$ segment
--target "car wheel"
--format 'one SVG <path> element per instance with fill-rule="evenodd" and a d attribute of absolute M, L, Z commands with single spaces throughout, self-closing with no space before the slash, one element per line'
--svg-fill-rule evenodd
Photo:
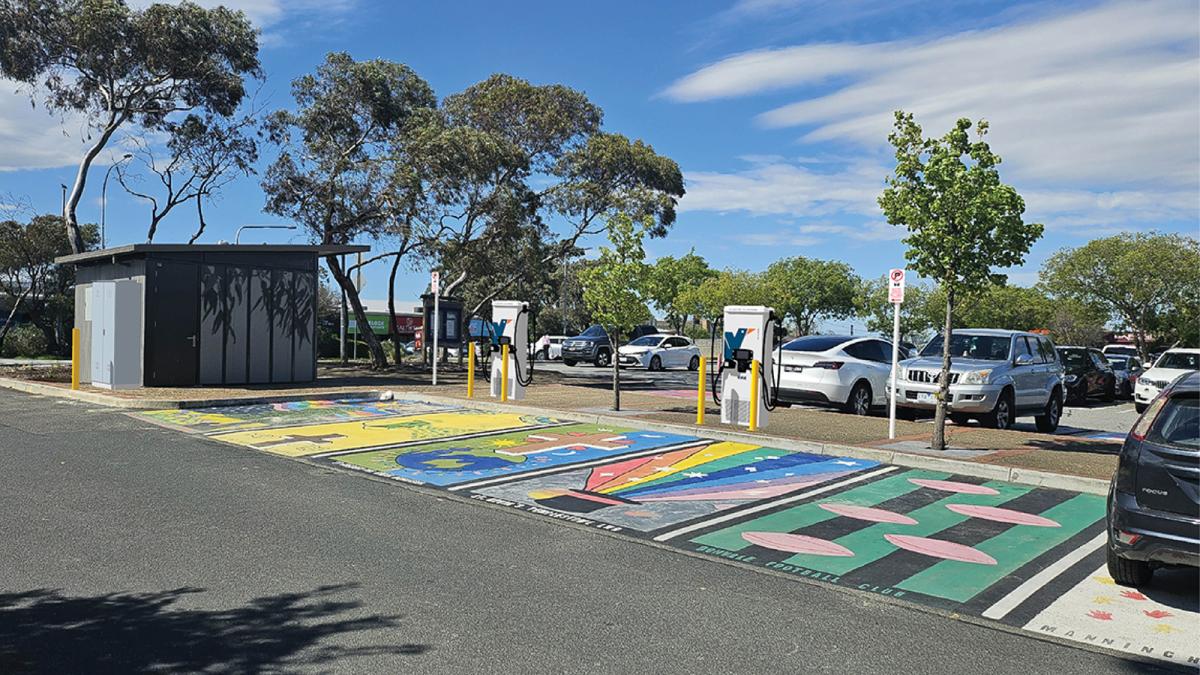
<path fill-rule="evenodd" d="M 1143 587 L 1149 584 L 1153 575 L 1153 568 L 1145 561 L 1130 560 L 1119 557 L 1110 545 L 1107 549 L 1107 568 L 1110 575 L 1117 584 L 1124 586 Z"/>
<path fill-rule="evenodd" d="M 1051 433 L 1057 430 L 1061 416 L 1061 407 L 1059 391 L 1054 389 L 1045 409 L 1044 414 L 1035 417 L 1036 427 L 1039 432 L 1046 433 Z"/>
<path fill-rule="evenodd" d="M 1113 402 L 1116 398 L 1116 388 L 1115 381 L 1109 381 L 1106 386 L 1102 399 L 1104 402 Z"/>
<path fill-rule="evenodd" d="M 970 416 L 966 414 L 962 413 L 954 413 L 950 413 L 950 417 L 953 423 L 960 426 L 964 426 L 968 424 L 970 420 Z"/>
<path fill-rule="evenodd" d="M 997 429 L 1007 429 L 1011 427 L 1013 420 L 1013 407 L 1011 399 L 1012 395 L 1008 392 L 1004 392 L 997 401 L 992 411 L 984 417 L 983 421 L 986 426 Z"/>
<path fill-rule="evenodd" d="M 661 371 L 663 368 L 661 359 L 658 355 L 652 356 L 652 358 L 647 368 L 652 371 Z"/>
<path fill-rule="evenodd" d="M 689 362 L 688 370 L 692 371 L 696 371 L 699 369 L 700 361 L 700 356 L 693 356 Z"/>
<path fill-rule="evenodd" d="M 576 361 L 564 359 L 564 365 L 568 366 L 572 366 L 576 365 Z"/>
<path fill-rule="evenodd" d="M 593 363 L 597 367 L 606 367 L 610 365 L 611 361 L 610 352 L 603 350 L 598 352 Z"/>
<path fill-rule="evenodd" d="M 854 385 L 844 405 L 845 412 L 863 416 L 868 415 L 870 411 L 872 399 L 872 393 L 870 387 L 866 382 L 860 381 Z"/>
<path fill-rule="evenodd" d="M 1144 413 L 1148 406 L 1149 405 L 1135 402 L 1134 406 L 1135 410 L 1138 414 Z"/>

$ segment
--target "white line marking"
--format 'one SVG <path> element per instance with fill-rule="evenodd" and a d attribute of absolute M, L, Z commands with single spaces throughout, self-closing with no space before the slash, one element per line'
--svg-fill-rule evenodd
<path fill-rule="evenodd" d="M 742 510 L 733 511 L 714 518 L 689 525 L 654 537 L 654 541 L 666 541 L 686 533 L 757 512 L 811 497 L 899 469 L 897 466 L 888 466 L 871 472 L 795 495 L 755 506 Z"/>
<path fill-rule="evenodd" d="M 628 459 L 693 447 L 702 447 L 711 442 L 707 439 L 701 439 L 695 438 L 688 441 L 669 446 L 658 447 L 642 451 L 610 456 L 579 463 L 558 465 L 539 470 L 514 473 L 483 480 L 446 487 L 449 491 L 456 491 L 481 487 L 496 483 L 504 482 L 532 477 L 550 473 L 563 472 Z"/>
<path fill-rule="evenodd" d="M 1105 531 L 1091 540 L 1042 570 L 1009 593 L 983 612 L 982 616 L 989 619 L 1000 620 L 1041 588 L 1105 543 L 1107 535 Z"/>

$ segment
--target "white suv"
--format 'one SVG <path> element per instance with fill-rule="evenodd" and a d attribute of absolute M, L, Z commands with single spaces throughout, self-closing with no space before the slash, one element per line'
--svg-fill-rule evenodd
<path fill-rule="evenodd" d="M 1166 351 L 1154 364 L 1151 368 L 1139 375 L 1134 391 L 1134 403 L 1138 413 L 1143 412 L 1158 394 L 1168 385 L 1181 375 L 1200 369 L 1200 349 L 1177 348 Z"/>

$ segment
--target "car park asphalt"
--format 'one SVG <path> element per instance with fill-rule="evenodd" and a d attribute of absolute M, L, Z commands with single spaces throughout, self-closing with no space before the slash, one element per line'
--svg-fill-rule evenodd
<path fill-rule="evenodd" d="M 5 462 L 0 503 L 5 515 L 0 551 L 0 672 L 142 671 L 481 672 L 502 668 L 522 672 L 863 672 L 901 669 L 925 673 L 955 673 L 984 659 L 991 673 L 1096 673 L 1144 672 L 1153 666 L 1025 635 L 891 602 L 887 598 L 709 561 L 568 524 L 320 465 L 161 428 L 110 409 L 0 391 L 0 446 Z"/>

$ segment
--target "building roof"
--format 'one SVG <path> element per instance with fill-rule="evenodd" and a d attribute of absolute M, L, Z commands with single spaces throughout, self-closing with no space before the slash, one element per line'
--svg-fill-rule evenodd
<path fill-rule="evenodd" d="M 167 244 L 140 243 L 57 257 L 55 262 L 62 264 L 75 264 L 100 262 L 107 258 L 112 259 L 142 255 L 149 253 L 223 253 L 227 254 L 300 253 L 315 253 L 318 257 L 366 252 L 370 250 L 370 246 L 360 245 L 319 245 L 275 244 Z"/>

